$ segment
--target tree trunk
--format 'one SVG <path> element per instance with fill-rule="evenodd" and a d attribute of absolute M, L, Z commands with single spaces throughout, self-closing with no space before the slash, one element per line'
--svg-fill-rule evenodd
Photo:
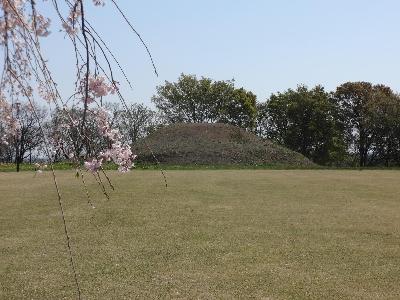
<path fill-rule="evenodd" d="M 364 167 L 366 166 L 367 158 L 367 152 L 364 148 L 363 146 L 361 150 L 360 148 L 359 156 L 360 154 L 360 167 Z"/>
<path fill-rule="evenodd" d="M 16 158 L 16 171 L 19 172 L 20 170 L 20 159 L 18 158 Z"/>
<path fill-rule="evenodd" d="M 19 155 L 20 157 L 19 152 L 19 147 L 17 143 L 16 148 L 15 159 L 16 167 L 16 171 L 19 172 L 20 170 L 20 166 Z"/>
<path fill-rule="evenodd" d="M 366 135 L 363 129 L 361 127 L 360 131 L 359 142 L 359 161 L 360 167 L 365 167 L 366 163 L 368 150 L 366 144 Z"/>

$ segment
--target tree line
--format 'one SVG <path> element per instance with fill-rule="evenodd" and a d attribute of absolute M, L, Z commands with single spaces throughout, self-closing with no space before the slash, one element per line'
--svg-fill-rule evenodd
<path fill-rule="evenodd" d="M 15 163 L 18 171 L 20 165 L 24 162 L 32 163 L 42 160 L 46 153 L 45 146 L 51 149 L 52 159 L 56 162 L 67 161 L 73 158 L 78 158 L 83 161 L 93 157 L 97 157 L 107 147 L 110 142 L 99 129 L 98 119 L 95 111 L 89 110 L 86 115 L 86 125 L 83 131 L 77 126 L 84 113 L 84 109 L 79 107 L 50 110 L 45 107 L 40 108 L 36 107 L 37 114 L 41 121 L 45 132 L 46 141 L 35 116 L 30 112 L 31 108 L 29 104 L 18 104 L 15 117 L 19 126 L 18 135 L 8 137 L 6 143 L 0 143 L 0 163 Z M 113 128 L 117 129 L 124 142 L 129 145 L 134 145 L 137 140 L 146 136 L 164 123 L 160 115 L 153 110 L 142 104 L 131 104 L 126 110 L 116 103 L 105 103 L 104 107 L 108 113 L 108 121 Z M 0 121 L 0 135 L 4 134 L 4 124 Z"/>
<path fill-rule="evenodd" d="M 297 88 L 272 94 L 265 102 L 258 102 L 255 94 L 242 88 L 235 88 L 234 81 L 214 81 L 208 78 L 182 74 L 176 82 L 167 82 L 158 88 L 152 100 L 158 110 L 165 118 L 168 123 L 185 122 L 220 122 L 232 124 L 253 132 L 263 138 L 268 138 L 290 149 L 301 153 L 318 164 L 333 166 L 400 166 L 400 96 L 389 87 L 384 85 L 377 85 L 367 82 L 348 82 L 337 87 L 335 91 L 329 92 L 319 85 L 312 88 L 300 84 Z"/>
<path fill-rule="evenodd" d="M 166 81 L 164 85 L 158 86 L 155 94 L 151 99 L 156 109 L 152 109 L 142 104 L 131 104 L 127 110 L 116 104 L 107 103 L 103 106 L 108 110 L 110 122 L 120 133 L 126 143 L 134 145 L 137 140 L 144 137 L 161 126 L 174 123 L 228 123 L 252 132 L 263 138 L 269 139 L 288 148 L 301 153 L 313 161 L 321 165 L 345 167 L 388 166 L 400 166 L 400 96 L 389 87 L 384 85 L 376 85 L 366 82 L 348 82 L 337 87 L 335 91 L 329 92 L 319 85 L 312 88 L 300 84 L 297 88 L 272 94 L 266 101 L 258 102 L 255 94 L 242 88 L 236 88 L 234 80 L 216 81 L 209 78 L 182 74 L 175 83 Z M 80 108 L 52 110 L 42 108 L 39 112 L 41 120 L 46 120 L 45 125 L 46 134 L 56 146 L 58 141 L 63 141 L 53 151 L 55 161 L 68 160 L 72 149 L 79 152 L 74 156 L 96 157 L 108 141 L 99 134 L 95 116 L 88 115 L 88 121 L 83 138 L 77 128 L 67 124 L 79 121 L 83 112 Z M 20 134 L 0 146 L 0 161 L 20 164 L 24 161 L 36 160 L 42 151 L 44 140 L 34 117 L 29 111 L 29 105 L 20 105 L 17 110 L 20 129 Z M 0 135 L 3 126 L 0 122 Z"/>

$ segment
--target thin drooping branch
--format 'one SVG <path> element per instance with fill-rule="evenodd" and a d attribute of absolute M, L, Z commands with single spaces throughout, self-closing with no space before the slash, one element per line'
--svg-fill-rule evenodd
<path fill-rule="evenodd" d="M 128 116 L 132 117 L 113 71 L 115 64 L 131 89 L 132 85 L 120 63 L 105 41 L 86 17 L 87 2 L 83 0 L 52 0 L 51 3 L 61 24 L 62 28 L 73 47 L 76 70 L 74 84 L 75 90 L 71 96 L 63 97 L 42 53 L 40 40 L 49 34 L 50 19 L 40 13 L 36 0 L 0 0 L 0 9 L 3 13 L 0 17 L 0 45 L 4 50 L 4 61 L 0 84 L 0 113 L 1 121 L 5 121 L 6 134 L 0 137 L 0 143 L 19 139 L 19 135 L 23 132 L 17 116 L 21 98 L 27 99 L 42 136 L 44 153 L 48 160 L 53 177 L 53 181 L 57 194 L 59 208 L 62 220 L 71 268 L 73 272 L 77 296 L 80 300 L 81 294 L 63 202 L 54 167 L 54 163 L 58 155 L 62 155 L 72 162 L 82 182 L 90 206 L 94 208 L 83 172 L 84 168 L 93 174 L 95 179 L 106 198 L 110 199 L 106 189 L 115 189 L 102 164 L 110 161 L 118 165 L 119 171 L 126 172 L 130 170 L 136 157 L 131 150 L 131 146 L 122 140 L 122 135 L 113 126 L 107 111 L 103 108 L 103 97 L 116 94 L 126 110 Z M 50 110 L 57 114 L 56 121 L 60 127 L 48 132 L 38 114 L 33 100 L 37 95 L 48 103 Z M 154 72 L 159 75 L 149 48 L 140 35 L 134 28 L 116 2 L 111 0 L 126 23 L 139 39 L 150 59 Z M 92 123 L 101 136 L 101 149 L 95 150 L 90 135 Z M 95 6 L 104 6 L 103 0 L 91 0 Z M 151 152 L 156 162 L 160 165 L 152 150 Z M 167 181 L 163 170 L 161 169 L 166 185 Z M 68 14 L 61 13 L 67 9 Z"/>
<path fill-rule="evenodd" d="M 115 1 L 116 0 L 111 0 L 115 6 L 116 8 L 130 28 L 135 34 L 139 39 L 142 44 L 145 48 L 148 55 L 151 61 L 152 66 L 156 76 L 158 76 L 158 72 L 151 53 L 147 45 L 139 33 L 133 26 L 122 10 L 121 10 L 119 6 Z"/>
<path fill-rule="evenodd" d="M 85 43 L 86 55 L 86 59 L 85 64 L 86 68 L 84 94 L 84 107 L 82 120 L 81 127 L 81 133 L 83 133 L 86 125 L 86 116 L 88 107 L 89 89 L 89 85 L 90 63 L 90 59 L 88 38 L 86 34 L 85 23 L 85 13 L 84 9 L 83 0 L 79 0 L 81 13 L 82 31 L 83 38 Z"/>
<path fill-rule="evenodd" d="M 57 195 L 58 203 L 62 219 L 64 231 L 64 235 L 65 235 L 68 252 L 70 262 L 73 273 L 77 294 L 78 299 L 81 299 L 81 291 L 79 283 L 71 245 L 71 240 L 66 221 L 64 210 L 64 206 L 62 200 L 61 194 L 58 183 L 54 168 L 53 160 L 52 156 L 48 147 L 48 142 L 46 139 L 46 135 L 41 121 L 37 113 L 35 104 L 34 103 L 26 91 L 24 95 L 27 99 L 30 104 L 37 123 L 40 129 L 42 136 L 44 140 L 45 150 L 50 166 L 52 174 L 53 181 Z M 20 79 L 16 76 L 12 70 L 8 70 L 13 78 L 22 85 Z"/>

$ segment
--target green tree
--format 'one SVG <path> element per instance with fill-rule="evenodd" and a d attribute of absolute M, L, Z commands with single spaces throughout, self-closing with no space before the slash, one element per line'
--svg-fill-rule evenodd
<path fill-rule="evenodd" d="M 227 81 L 214 81 L 209 78 L 203 77 L 199 79 L 193 75 L 187 75 L 181 74 L 177 82 L 170 82 L 166 81 L 164 85 L 157 87 L 157 93 L 152 97 L 152 101 L 165 118 L 168 123 L 176 123 L 180 122 L 193 123 L 212 123 L 219 122 L 228 123 L 248 129 L 253 129 L 255 125 L 256 113 L 256 96 L 242 88 L 236 90 L 233 80 Z"/>
<path fill-rule="evenodd" d="M 370 127 L 372 144 L 369 156 L 370 163 L 384 165 L 388 167 L 391 165 L 400 165 L 400 95 L 388 94 L 380 92 L 376 92 L 372 100 L 367 105 L 368 122 Z"/>
<path fill-rule="evenodd" d="M 164 85 L 157 87 L 157 94 L 152 97 L 152 101 L 156 106 L 164 115 L 169 123 L 187 122 L 191 123 L 214 122 L 215 120 L 215 115 L 214 108 L 216 103 L 212 102 L 215 98 L 212 87 L 212 83 L 211 79 L 205 78 L 197 79 L 197 77 L 193 75 L 187 75 L 181 74 L 177 82 L 170 82 L 166 81 Z"/>
<path fill-rule="evenodd" d="M 255 128 L 256 119 L 257 115 L 257 108 L 256 95 L 251 92 L 241 88 L 233 90 L 229 98 L 225 99 L 228 100 L 222 104 L 221 112 L 219 118 L 219 122 L 228 123 L 239 127 L 246 128 L 251 130 Z"/>
<path fill-rule="evenodd" d="M 348 147 L 350 153 L 354 155 L 358 161 L 358 165 L 362 167 L 373 163 L 377 156 L 376 147 L 382 143 L 383 139 L 387 134 L 390 126 L 384 129 L 380 123 L 380 118 L 383 114 L 390 119 L 388 112 L 380 112 L 380 106 L 385 103 L 384 107 L 389 104 L 389 99 L 395 99 L 395 95 L 389 87 L 382 85 L 373 85 L 368 82 L 347 82 L 338 87 L 333 95 L 334 101 L 338 103 L 341 113 L 341 118 L 345 126 L 344 130 Z"/>
<path fill-rule="evenodd" d="M 329 95 L 320 85 L 310 90 L 305 85 L 299 85 L 296 90 L 290 89 L 282 93 L 273 94 L 267 102 L 263 105 L 259 105 L 258 131 L 266 137 L 271 139 L 293 150 L 301 153 L 307 157 L 320 164 L 330 164 L 337 163 L 342 160 L 345 152 L 344 144 L 340 129 L 340 125 L 336 120 L 338 110 L 334 102 L 331 101 Z"/>

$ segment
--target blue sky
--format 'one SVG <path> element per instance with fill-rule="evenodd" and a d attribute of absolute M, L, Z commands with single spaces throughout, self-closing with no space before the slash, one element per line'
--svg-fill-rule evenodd
<path fill-rule="evenodd" d="M 149 46 L 155 60 L 159 73 L 158 79 L 153 73 L 148 57 L 137 39 L 119 17 L 109 2 L 105 8 L 93 8 L 89 16 L 124 66 L 134 86 L 132 91 L 124 84 L 120 87 L 129 101 L 149 104 L 156 86 L 167 80 L 174 81 L 183 73 L 205 76 L 218 80 L 234 78 L 238 87 L 243 87 L 254 92 L 260 101 L 264 101 L 272 93 L 294 87 L 301 82 L 310 86 L 321 84 L 329 90 L 346 81 L 368 81 L 386 84 L 400 92 L 400 1 L 396 0 L 274 0 L 204 0 L 200 1 L 176 0 L 161 1 L 149 0 L 145 1 L 119 0 L 119 4 Z M 70 95 L 73 77 L 73 57 L 67 41 L 58 33 L 59 25 L 53 24 L 53 33 L 44 43 L 46 55 L 65 95 Z"/>

